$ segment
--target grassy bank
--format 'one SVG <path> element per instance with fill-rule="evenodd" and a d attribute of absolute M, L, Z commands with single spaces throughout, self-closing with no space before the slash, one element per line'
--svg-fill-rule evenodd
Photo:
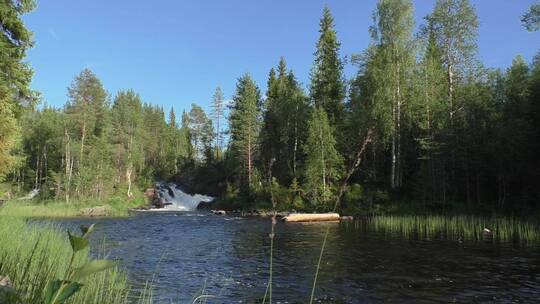
<path fill-rule="evenodd" d="M 7 201 L 4 205 L 0 207 L 0 216 L 27 217 L 63 218 L 85 216 L 84 209 L 98 207 L 104 207 L 107 211 L 107 216 L 117 217 L 128 216 L 128 208 L 133 208 L 142 205 L 145 201 L 142 199 L 126 200 L 119 198 L 112 198 L 105 200 L 84 200 L 67 203 L 65 201 L 41 200 L 33 200 L 27 201 L 15 200 Z"/>
<path fill-rule="evenodd" d="M 25 223 L 24 219 L 0 215 L 0 235 L 2 236 L 0 244 L 0 275 L 7 276 L 11 279 L 12 283 L 23 303 L 41 303 L 46 286 L 51 282 L 64 276 L 67 269 L 72 251 L 66 233 L 51 225 L 37 226 Z M 116 267 L 114 267 L 85 278 L 81 282 L 84 286 L 66 303 L 127 303 L 130 292 L 130 287 L 127 282 L 127 275 Z M 75 267 L 79 267 L 89 260 L 88 248 L 78 254 L 74 262 Z"/>
<path fill-rule="evenodd" d="M 538 222 L 526 221 L 513 218 L 494 218 L 467 216 L 397 216 L 375 216 L 367 218 L 364 222 L 368 229 L 373 229 L 380 232 L 408 237 L 429 238 L 439 238 L 461 240 L 482 240 L 505 241 L 515 241 L 535 243 L 540 242 L 540 227 Z"/>

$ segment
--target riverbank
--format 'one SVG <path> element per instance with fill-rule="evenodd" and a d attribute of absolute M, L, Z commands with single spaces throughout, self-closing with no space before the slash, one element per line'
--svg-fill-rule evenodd
<path fill-rule="evenodd" d="M 62 218 L 85 217 L 124 217 L 129 215 L 129 209 L 144 205 L 144 199 L 139 199 L 127 200 L 119 198 L 111 198 L 104 200 L 84 200 L 67 203 L 63 201 L 47 200 L 43 201 L 37 200 L 30 200 L 26 201 L 20 200 L 10 200 L 5 202 L 0 208 L 0 215 L 16 217 L 41 218 Z"/>
<path fill-rule="evenodd" d="M 0 243 L 0 276 L 8 277 L 15 293 L 21 300 L 15 303 L 42 303 L 45 295 L 46 287 L 52 282 L 64 277 L 69 267 L 69 263 L 72 251 L 66 232 L 51 224 L 34 225 L 24 221 L 24 219 L 0 214 L 0 235 L 11 237 L 3 237 Z M 70 303 L 108 303 L 113 304 L 128 303 L 132 286 L 128 285 L 127 274 L 116 266 L 85 278 L 80 281 L 83 285 L 79 291 L 70 299 Z M 78 252 L 74 262 L 74 267 L 80 267 L 90 259 L 88 249 Z M 140 298 L 139 303 L 144 303 L 144 299 Z M 103 252 L 97 256 L 104 256 Z"/>

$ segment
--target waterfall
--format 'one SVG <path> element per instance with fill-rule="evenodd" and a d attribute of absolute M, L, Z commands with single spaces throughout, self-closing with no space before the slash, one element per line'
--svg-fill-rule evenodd
<path fill-rule="evenodd" d="M 212 202 L 214 199 L 214 197 L 198 194 L 191 195 L 183 191 L 181 187 L 173 183 L 158 183 L 155 188 L 158 189 L 159 195 L 165 202 L 166 206 L 161 210 L 168 211 L 192 211 L 196 210 L 198 205 L 202 202 Z"/>

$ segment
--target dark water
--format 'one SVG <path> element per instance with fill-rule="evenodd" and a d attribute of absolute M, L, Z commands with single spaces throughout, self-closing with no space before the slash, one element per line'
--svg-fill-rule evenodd
<path fill-rule="evenodd" d="M 413 240 L 386 236 L 375 232 L 357 228 L 352 224 L 304 224 L 278 223 L 275 243 L 273 303 L 308 303 L 316 264 L 325 229 L 330 225 L 330 233 L 316 292 L 318 303 L 515 303 L 540 303 L 540 246 L 521 247 L 511 244 L 496 244 L 485 242 L 472 243 L 444 240 Z M 203 291 L 216 297 L 207 299 L 207 303 L 260 303 L 265 291 L 268 277 L 270 219 L 224 217 L 201 213 L 141 213 L 127 219 L 67 220 L 62 223 L 71 226 L 96 222 L 97 226 L 93 238 L 94 244 L 106 237 L 106 246 L 110 258 L 118 259 L 129 272 L 131 281 L 138 287 L 142 282 L 155 278 L 155 303 L 191 303 L 192 299 Z"/>

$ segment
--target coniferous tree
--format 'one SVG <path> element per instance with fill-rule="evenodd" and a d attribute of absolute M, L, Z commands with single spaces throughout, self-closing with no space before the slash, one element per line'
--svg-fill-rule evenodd
<path fill-rule="evenodd" d="M 223 137 L 222 132 L 222 122 L 224 118 L 225 104 L 224 96 L 222 91 L 220 87 L 217 87 L 213 96 L 212 105 L 212 113 L 211 113 L 213 121 L 215 125 L 215 142 L 216 140 L 215 149 L 216 159 L 220 160 L 219 159 L 222 152 Z"/>
<path fill-rule="evenodd" d="M 77 175 L 76 188 L 75 190 L 77 195 L 84 195 L 88 191 L 92 191 L 88 188 L 89 182 L 97 173 L 94 166 L 85 156 L 92 151 L 93 147 L 89 144 L 97 140 L 101 137 L 106 135 L 108 119 L 107 114 L 107 94 L 100 80 L 89 69 L 84 69 L 74 80 L 68 89 L 69 99 L 66 109 L 71 126 L 70 130 L 73 136 L 78 142 L 78 152 L 75 154 Z"/>
<path fill-rule="evenodd" d="M 304 188 L 313 204 L 326 207 L 325 204 L 331 199 L 333 187 L 340 177 L 343 162 L 341 157 L 336 148 L 336 141 L 334 135 L 334 130 L 330 123 L 325 110 L 321 107 L 317 107 L 312 111 L 312 115 L 308 125 L 308 135 L 304 149 L 306 153 L 305 176 L 305 183 Z"/>
<path fill-rule="evenodd" d="M 443 142 L 443 131 L 448 127 L 447 90 L 446 72 L 442 62 L 440 52 L 432 30 L 429 26 L 424 28 L 422 33 L 425 46 L 422 58 L 416 70 L 415 89 L 416 95 L 412 109 L 414 120 L 414 125 L 417 129 L 415 139 L 419 149 L 418 160 L 421 164 L 416 176 L 421 180 L 418 189 L 420 193 L 420 199 L 424 202 L 443 202 L 445 198 L 446 173 L 444 169 L 444 161 L 441 157 Z"/>
<path fill-rule="evenodd" d="M 215 134 L 213 129 L 212 122 L 207 116 L 203 109 L 199 106 L 195 104 L 192 104 L 192 107 L 189 113 L 189 128 L 191 137 L 191 141 L 194 153 L 194 159 L 199 162 L 209 161 L 208 157 L 206 157 L 210 155 L 207 152 L 211 147 L 213 140 Z"/>
<path fill-rule="evenodd" d="M 321 106 L 327 113 L 331 125 L 340 127 L 344 118 L 344 107 L 345 89 L 343 75 L 343 64 L 339 56 L 340 42 L 338 41 L 337 34 L 334 28 L 334 20 L 328 7 L 324 7 L 323 16 L 320 22 L 320 35 L 319 40 L 316 46 L 314 66 L 311 71 L 310 97 L 315 106 Z"/>
<path fill-rule="evenodd" d="M 254 165 L 258 150 L 261 114 L 260 107 L 261 101 L 260 92 L 257 86 L 250 76 L 246 74 L 239 79 L 236 86 L 236 92 L 233 98 L 229 120 L 231 143 L 231 148 L 235 158 L 241 165 L 241 174 L 248 187 L 252 185 L 254 170 Z"/>
<path fill-rule="evenodd" d="M 262 147 L 261 151 L 262 165 L 267 166 L 273 158 L 274 175 L 279 182 L 287 184 L 295 177 L 301 152 L 300 152 L 304 139 L 306 115 L 307 111 L 307 99 L 298 84 L 292 71 L 288 71 L 286 65 L 285 60 L 281 57 L 276 74 L 275 69 L 271 69 L 268 82 L 268 90 L 261 134 L 261 143 Z"/>

